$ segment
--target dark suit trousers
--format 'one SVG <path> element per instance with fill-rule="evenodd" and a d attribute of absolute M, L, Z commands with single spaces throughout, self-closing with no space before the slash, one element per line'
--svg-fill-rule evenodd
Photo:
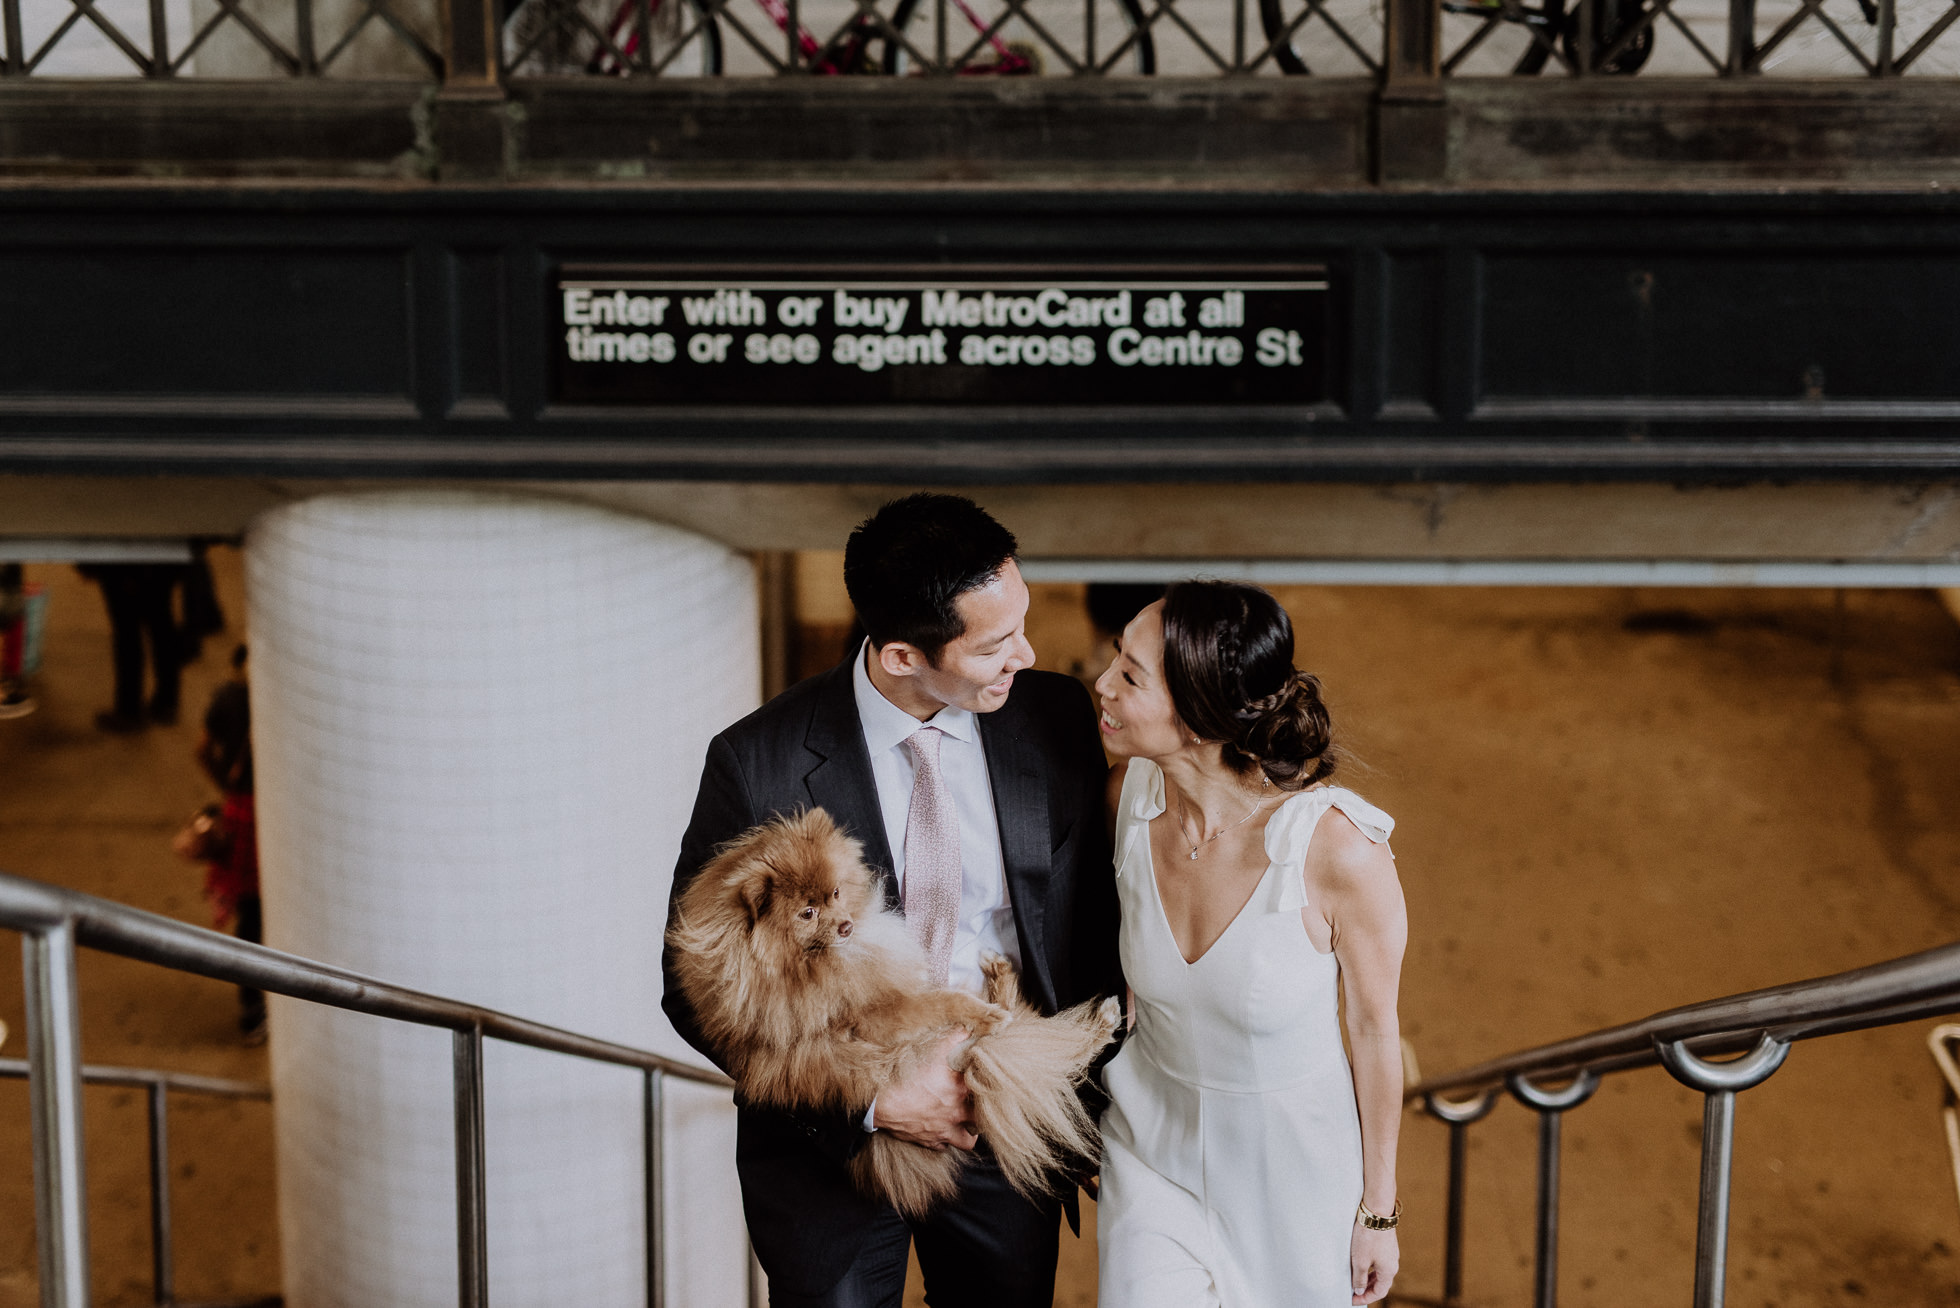
<path fill-rule="evenodd" d="M 771 1288 L 770 1308 L 901 1308 L 906 1273 L 908 1246 L 915 1242 L 930 1308 L 1052 1308 L 1058 1254 L 1060 1205 L 1054 1198 L 1031 1204 L 1011 1189 L 989 1156 L 975 1156 L 963 1176 L 961 1194 L 917 1223 L 910 1223 L 888 1207 L 875 1218 L 858 1256 L 841 1280 L 827 1292 L 815 1295 L 792 1294 Z"/>
<path fill-rule="evenodd" d="M 159 715 L 171 716 L 178 712 L 182 640 L 172 609 L 177 569 L 152 565 L 103 565 L 98 574 L 110 622 L 115 679 L 114 711 L 123 718 L 135 719 L 143 715 L 144 645 L 146 636 L 155 680 L 151 705 Z"/>

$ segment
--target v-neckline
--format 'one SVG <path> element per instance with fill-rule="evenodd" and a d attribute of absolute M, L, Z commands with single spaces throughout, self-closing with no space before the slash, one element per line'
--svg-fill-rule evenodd
<path fill-rule="evenodd" d="M 1154 842 L 1147 819 L 1143 833 L 1151 885 L 1159 922 L 1163 928 L 1175 954 L 1187 970 L 1195 968 L 1211 955 L 1231 932 L 1264 887 L 1276 864 L 1269 858 L 1260 877 L 1225 927 L 1195 959 L 1186 958 L 1169 921 L 1163 901 L 1155 863 Z M 1261 833 L 1261 853 L 1265 853 L 1263 827 Z M 1277 816 L 1277 808 L 1272 816 Z"/>

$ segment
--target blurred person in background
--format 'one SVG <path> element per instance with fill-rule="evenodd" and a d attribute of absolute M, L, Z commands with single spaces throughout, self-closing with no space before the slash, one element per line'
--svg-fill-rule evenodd
<path fill-rule="evenodd" d="M 36 700 L 26 692 L 25 669 L 27 634 L 27 603 L 22 564 L 17 563 L 0 564 L 0 719 L 22 717 L 36 709 Z"/>
<path fill-rule="evenodd" d="M 246 645 L 240 644 L 231 655 L 231 675 L 212 693 L 194 757 L 221 792 L 220 804 L 206 807 L 178 838 L 177 851 L 206 865 L 205 893 L 218 927 L 230 923 L 237 938 L 254 943 L 262 942 L 263 923 L 259 884 Z M 262 991 L 241 986 L 239 1027 L 247 1044 L 261 1044 L 265 1037 L 266 1008 Z"/>
<path fill-rule="evenodd" d="M 96 715 L 96 726 L 105 731 L 124 735 L 141 730 L 150 723 L 173 725 L 178 719 L 184 643 L 173 612 L 173 595 L 185 572 L 184 564 L 106 563 L 79 565 L 77 571 L 101 587 L 110 622 L 115 679 L 114 707 Z M 153 675 L 153 690 L 146 706 L 144 698 L 144 655 L 146 638 Z"/>
<path fill-rule="evenodd" d="M 183 574 L 181 588 L 181 661 L 186 664 L 197 661 L 201 656 L 204 638 L 224 632 L 227 623 L 217 596 L 215 582 L 207 554 L 208 542 L 196 541 L 191 544 L 192 557 Z"/>

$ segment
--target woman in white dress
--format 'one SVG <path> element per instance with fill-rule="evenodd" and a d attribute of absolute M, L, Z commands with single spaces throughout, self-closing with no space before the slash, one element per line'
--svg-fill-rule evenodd
<path fill-rule="evenodd" d="M 1103 1075 L 1108 1092 L 1099 1216 L 1099 1308 L 1336 1308 L 1381 1300 L 1398 1268 L 1395 1162 L 1403 1083 L 1396 1001 L 1407 920 L 1388 839 L 1393 819 L 1349 791 L 1324 784 L 1334 767 L 1330 723 L 1315 679 L 1294 669 L 1292 625 L 1276 601 L 1258 587 L 1195 581 L 1174 586 L 1126 627 L 1117 659 L 1098 681 L 1105 746 L 1120 760 L 1111 778 L 1124 971 L 1132 991 L 1132 1032 Z"/>

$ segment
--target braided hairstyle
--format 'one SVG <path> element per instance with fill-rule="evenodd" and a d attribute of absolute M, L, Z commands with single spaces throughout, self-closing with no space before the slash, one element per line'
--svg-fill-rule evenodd
<path fill-rule="evenodd" d="M 1163 602 L 1164 674 L 1174 709 L 1184 724 L 1201 739 L 1222 741 L 1225 764 L 1242 775 L 1257 765 L 1274 785 L 1287 790 L 1303 789 L 1332 775 L 1338 763 L 1330 718 L 1317 678 L 1294 668 L 1294 636 L 1289 616 L 1269 592 L 1256 586 L 1216 581 L 1189 581 L 1169 586 Z"/>

